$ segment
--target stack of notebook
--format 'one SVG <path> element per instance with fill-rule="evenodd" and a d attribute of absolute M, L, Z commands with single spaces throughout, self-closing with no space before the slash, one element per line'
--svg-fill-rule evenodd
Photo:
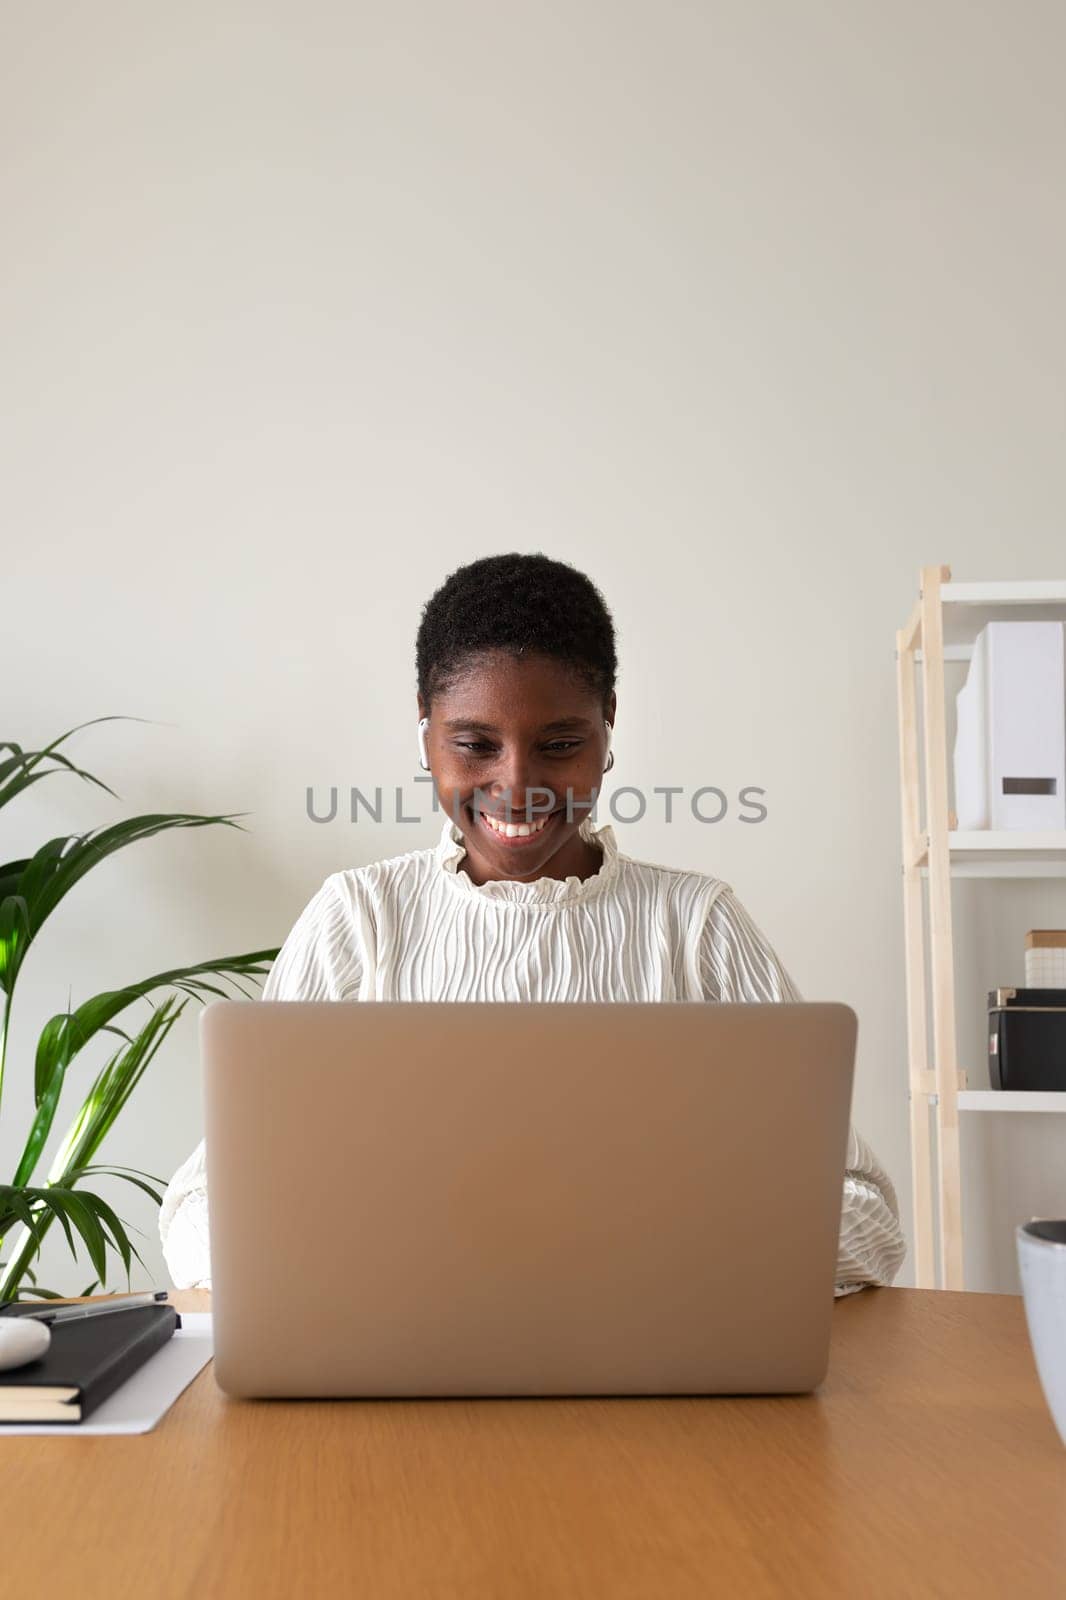
<path fill-rule="evenodd" d="M 43 1356 L 29 1364 L 0 1373 L 0 1423 L 75 1423 L 83 1421 L 169 1340 L 182 1321 L 172 1305 L 145 1304 L 62 1320 L 58 1315 L 50 1322 L 51 1344 Z M 41 1317 L 43 1308 L 22 1303 L 2 1308 L 1 1316 L 35 1314 Z"/>

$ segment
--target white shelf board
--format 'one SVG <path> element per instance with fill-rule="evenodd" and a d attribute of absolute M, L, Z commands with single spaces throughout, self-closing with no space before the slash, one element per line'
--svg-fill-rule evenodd
<path fill-rule="evenodd" d="M 1001 854 L 1010 856 L 1019 854 L 1052 856 L 1066 852 L 1066 829 L 1044 830 L 989 830 L 954 831 L 949 834 L 949 844 L 952 854 L 977 854 L 983 856 Z"/>
<path fill-rule="evenodd" d="M 1066 1113 L 1066 1092 L 1014 1091 L 989 1090 L 966 1090 L 958 1092 L 957 1103 L 959 1110 L 993 1112 L 1021 1112 Z"/>
<path fill-rule="evenodd" d="M 1066 578 L 1054 580 L 1021 580 L 966 583 L 948 582 L 940 585 L 943 610 L 944 647 L 971 646 L 977 635 L 988 622 L 997 620 L 1066 621 Z"/>
<path fill-rule="evenodd" d="M 1066 830 L 1029 831 L 1025 830 L 1002 831 L 983 830 L 979 831 L 952 831 L 948 836 L 952 876 L 961 877 L 1053 878 L 1066 876 Z M 924 852 L 920 863 L 923 876 L 928 870 Z"/>
<path fill-rule="evenodd" d="M 1034 580 L 997 580 L 973 582 L 948 581 L 941 585 L 942 604 L 961 605 L 984 605 L 988 604 L 1027 605 L 1066 600 L 1066 578 Z"/>

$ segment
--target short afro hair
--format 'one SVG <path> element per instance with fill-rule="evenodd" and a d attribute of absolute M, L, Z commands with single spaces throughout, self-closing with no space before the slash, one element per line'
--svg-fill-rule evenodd
<path fill-rule="evenodd" d="M 542 554 L 513 552 L 481 558 L 452 572 L 424 606 L 415 646 L 418 689 L 428 714 L 434 695 L 445 690 L 464 674 L 473 657 L 489 651 L 504 651 L 516 657 L 537 654 L 552 658 L 570 669 L 607 708 L 618 671 L 613 622 L 601 594 L 589 578 L 570 565 Z"/>

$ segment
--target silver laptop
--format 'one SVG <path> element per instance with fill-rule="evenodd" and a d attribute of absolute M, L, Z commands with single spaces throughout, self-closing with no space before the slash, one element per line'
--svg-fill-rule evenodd
<path fill-rule="evenodd" d="M 811 1391 L 826 1376 L 857 1031 L 856 1013 L 841 1003 L 217 1002 L 201 1013 L 216 1379 L 225 1392 L 242 1397 L 386 1397 L 760 1394 Z"/>

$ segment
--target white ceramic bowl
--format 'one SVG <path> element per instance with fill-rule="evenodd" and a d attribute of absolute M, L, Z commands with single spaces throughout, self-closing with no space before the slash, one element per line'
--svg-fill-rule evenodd
<path fill-rule="evenodd" d="M 1061 1440 L 1066 1446 L 1066 1219 L 1032 1219 L 1015 1228 L 1020 1277 L 1031 1346 L 1046 1400 Z"/>

